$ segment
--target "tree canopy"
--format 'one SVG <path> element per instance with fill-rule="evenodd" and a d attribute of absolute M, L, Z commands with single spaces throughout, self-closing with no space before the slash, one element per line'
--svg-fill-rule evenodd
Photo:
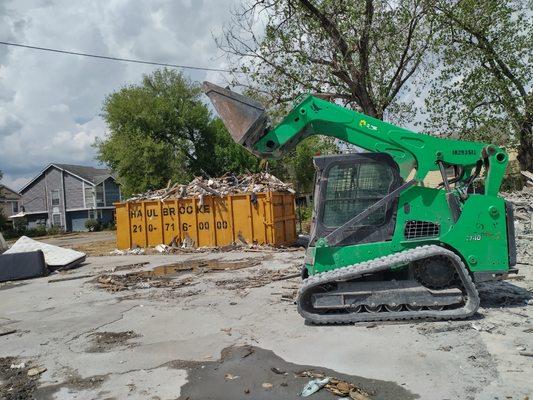
<path fill-rule="evenodd" d="M 435 52 L 439 62 L 439 72 L 425 101 L 431 117 L 426 126 L 431 131 L 450 134 L 456 133 L 466 139 L 486 141 L 518 148 L 518 159 L 522 169 L 533 171 L 533 95 L 531 85 L 533 74 L 532 62 L 533 48 L 533 25 L 530 8 L 523 1 L 503 0 L 430 0 L 431 5 L 439 26 Z"/>
<path fill-rule="evenodd" d="M 231 60 L 237 60 L 239 72 L 244 72 L 249 79 L 249 85 L 263 92 L 277 103 L 291 100 L 304 91 L 327 93 L 329 97 L 350 107 L 358 108 L 368 115 L 382 119 L 386 112 L 402 116 L 412 101 L 400 102 L 399 96 L 426 58 L 433 36 L 432 14 L 428 12 L 422 0 L 401 0 L 394 2 L 327 0 L 318 1 L 306 0 L 250 0 L 234 13 L 234 18 L 218 45 L 229 54 Z M 256 26 L 259 20 L 265 23 L 265 34 L 258 37 Z"/>
<path fill-rule="evenodd" d="M 258 160 L 241 146 L 235 144 L 219 119 L 215 118 L 202 100 L 200 86 L 184 78 L 182 74 L 173 70 L 164 69 L 145 76 L 140 84 L 129 86 L 109 95 L 105 100 L 103 107 L 103 116 L 109 128 L 108 136 L 95 144 L 98 153 L 97 158 L 108 165 L 117 172 L 119 181 L 123 186 L 123 191 L 126 195 L 145 190 L 165 186 L 169 180 L 180 182 L 185 182 L 198 175 L 217 176 L 227 172 L 241 173 L 248 170 L 255 171 L 258 167 Z"/>

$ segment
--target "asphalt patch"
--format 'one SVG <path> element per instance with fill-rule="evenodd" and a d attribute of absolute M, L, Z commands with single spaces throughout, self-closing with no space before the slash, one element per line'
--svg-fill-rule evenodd
<path fill-rule="evenodd" d="M 226 400 L 249 399 L 257 400 L 302 399 L 298 395 L 311 378 L 302 376 L 310 372 L 327 376 L 350 383 L 365 392 L 370 394 L 368 398 L 374 400 L 406 400 L 419 398 L 419 396 L 410 392 L 396 383 L 387 381 L 371 379 L 344 374 L 318 366 L 300 365 L 287 362 L 271 351 L 252 346 L 228 347 L 222 351 L 221 359 L 217 361 L 199 362 L 178 361 L 170 362 L 169 366 L 188 371 L 188 381 L 181 389 L 179 400 Z M 323 388 L 311 396 L 313 400 L 327 400 L 339 398 Z"/>
<path fill-rule="evenodd" d="M 108 351 L 117 347 L 122 347 L 124 346 L 131 347 L 137 344 L 133 343 L 130 343 L 129 340 L 139 337 L 139 335 L 132 331 L 127 331 L 123 332 L 98 332 L 92 333 L 88 336 L 91 342 L 91 344 L 89 348 L 84 351 L 91 353 L 103 353 Z"/>
<path fill-rule="evenodd" d="M 24 363 L 24 367 L 18 368 L 11 368 L 12 365 L 17 365 L 21 364 L 21 361 L 15 357 L 2 357 L 0 360 L 0 399 L 5 400 L 20 400 L 31 399 L 33 398 L 33 394 L 37 388 L 37 383 L 39 376 L 30 377 L 27 375 L 31 365 L 26 362 Z"/>

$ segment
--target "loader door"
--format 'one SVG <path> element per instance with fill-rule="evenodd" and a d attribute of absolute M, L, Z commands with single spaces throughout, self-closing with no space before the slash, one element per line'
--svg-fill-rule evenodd
<path fill-rule="evenodd" d="M 314 157 L 314 161 L 317 171 L 315 191 L 315 203 L 310 245 L 313 245 L 318 238 L 326 236 L 342 225 L 397 188 L 402 184 L 398 166 L 389 154 L 379 153 L 358 153 L 354 154 Z M 349 236 L 341 242 L 340 246 L 391 240 L 396 220 L 397 205 L 398 199 L 377 209 L 356 225 L 350 228 Z"/>

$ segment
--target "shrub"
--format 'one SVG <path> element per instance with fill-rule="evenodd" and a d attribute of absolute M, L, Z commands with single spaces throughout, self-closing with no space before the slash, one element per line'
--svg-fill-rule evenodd
<path fill-rule="evenodd" d="M 49 235 L 60 235 L 65 233 L 64 229 L 58 226 L 52 226 L 46 230 L 46 234 Z"/>
<path fill-rule="evenodd" d="M 101 229 L 101 225 L 99 221 L 95 219 L 87 219 L 85 223 L 85 227 L 91 232 L 99 231 Z"/>

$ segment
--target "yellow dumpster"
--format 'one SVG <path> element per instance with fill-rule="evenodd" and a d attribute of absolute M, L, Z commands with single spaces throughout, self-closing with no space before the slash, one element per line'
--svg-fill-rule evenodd
<path fill-rule="evenodd" d="M 182 243 L 185 239 L 196 247 L 206 247 L 222 246 L 243 240 L 250 244 L 266 244 L 276 246 L 293 244 L 297 239 L 296 230 L 295 198 L 293 193 L 268 192 L 254 194 L 233 194 L 222 197 L 216 196 L 203 196 L 203 198 L 189 198 L 161 200 L 146 200 L 115 203 L 116 213 L 117 249 L 154 246 L 159 244 Z"/>

